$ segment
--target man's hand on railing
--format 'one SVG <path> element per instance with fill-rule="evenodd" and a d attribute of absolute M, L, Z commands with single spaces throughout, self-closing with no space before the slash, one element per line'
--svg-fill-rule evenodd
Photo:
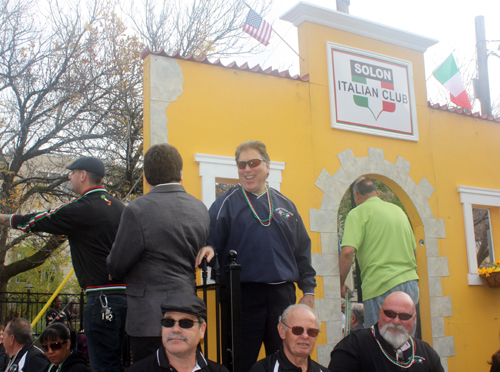
<path fill-rule="evenodd" d="M 209 246 L 206 246 L 201 248 L 197 255 L 196 260 L 195 268 L 198 268 L 202 261 L 205 256 L 208 264 L 214 256 L 216 254 L 215 253 L 213 248 Z"/>

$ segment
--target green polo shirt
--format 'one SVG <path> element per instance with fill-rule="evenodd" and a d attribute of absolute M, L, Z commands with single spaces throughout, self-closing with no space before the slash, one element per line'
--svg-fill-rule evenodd
<path fill-rule="evenodd" d="M 401 208 L 394 204 L 383 201 L 377 197 L 371 197 L 362 204 L 351 210 L 346 220 L 343 238 L 341 246 L 353 246 L 356 250 L 356 255 L 361 271 L 363 301 L 379 296 L 399 284 L 412 280 L 418 280 L 416 260 L 414 253 L 416 243 L 413 231 L 406 215 Z"/>

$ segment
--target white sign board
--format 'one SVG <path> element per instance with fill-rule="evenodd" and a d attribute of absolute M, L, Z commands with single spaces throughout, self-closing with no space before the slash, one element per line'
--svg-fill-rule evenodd
<path fill-rule="evenodd" d="M 416 109 L 413 84 L 413 75 L 411 62 L 394 58 L 387 56 L 328 42 L 327 47 L 330 100 L 332 127 L 347 130 L 395 138 L 418 141 L 418 131 Z"/>

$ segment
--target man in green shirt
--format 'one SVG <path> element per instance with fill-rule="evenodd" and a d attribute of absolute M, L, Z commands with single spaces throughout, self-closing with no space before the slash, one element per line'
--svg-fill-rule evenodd
<path fill-rule="evenodd" d="M 348 289 L 345 283 L 355 252 L 361 271 L 362 287 L 365 312 L 365 318 L 364 327 L 370 327 L 378 321 L 378 310 L 387 296 L 396 291 L 403 291 L 410 295 L 416 305 L 419 295 L 416 259 L 415 255 L 416 245 L 414 234 L 408 219 L 402 209 L 395 205 L 381 200 L 378 196 L 378 189 L 372 180 L 363 178 L 356 181 L 354 188 L 354 194 L 357 207 L 350 212 L 346 220 L 339 262 L 342 298 Z"/>

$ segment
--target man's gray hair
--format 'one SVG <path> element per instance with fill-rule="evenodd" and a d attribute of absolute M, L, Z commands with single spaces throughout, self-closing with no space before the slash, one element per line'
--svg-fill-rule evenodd
<path fill-rule="evenodd" d="M 375 185 L 374 181 L 368 178 L 361 177 L 356 180 L 354 186 L 353 190 L 360 195 L 366 195 L 370 194 L 374 192 L 378 192 L 377 186 Z"/>
<path fill-rule="evenodd" d="M 318 315 L 315 310 L 308 306 L 309 305 L 301 304 L 295 304 L 287 307 L 282 314 L 279 319 L 279 322 L 283 323 L 287 323 L 287 319 L 292 310 L 296 309 L 297 308 L 304 308 L 308 310 L 312 313 L 313 313 L 316 319 L 317 323 L 317 328 L 321 327 L 320 326 L 320 323 Z"/>
<path fill-rule="evenodd" d="M 14 335 L 15 341 L 21 345 L 25 345 L 33 342 L 32 329 L 31 325 L 26 319 L 20 318 L 15 318 L 7 324 L 8 330 L 9 335 Z"/>
<path fill-rule="evenodd" d="M 358 324 L 363 324 L 364 322 L 364 307 L 362 303 L 352 303 L 351 308 L 351 316 L 355 316 L 356 318 L 356 322 L 360 323 Z"/>

